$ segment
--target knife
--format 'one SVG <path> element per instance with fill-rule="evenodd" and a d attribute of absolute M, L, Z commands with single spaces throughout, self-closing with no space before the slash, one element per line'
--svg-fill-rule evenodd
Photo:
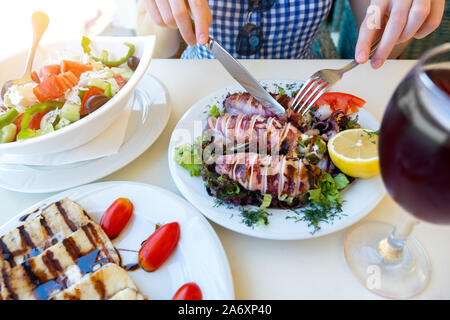
<path fill-rule="evenodd" d="M 264 105 L 271 112 L 278 115 L 285 115 L 285 108 L 280 105 L 260 84 L 253 76 L 218 43 L 214 39 L 210 38 L 208 45 L 208 49 L 238 83 L 244 87 L 253 97 Z"/>

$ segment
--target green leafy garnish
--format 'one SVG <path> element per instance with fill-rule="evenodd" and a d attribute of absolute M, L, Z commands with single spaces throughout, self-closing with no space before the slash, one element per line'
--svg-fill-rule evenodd
<path fill-rule="evenodd" d="M 268 225 L 269 221 L 268 218 L 271 214 L 263 209 L 251 210 L 249 210 L 241 209 L 242 223 L 249 227 L 259 226 L 264 225 Z"/>
<path fill-rule="evenodd" d="M 342 190 L 343 189 L 349 184 L 349 180 L 347 178 L 343 173 L 340 173 L 334 177 L 334 181 L 338 190 Z"/>
<path fill-rule="evenodd" d="M 328 173 L 324 172 L 322 178 L 317 182 L 318 188 L 308 191 L 309 195 L 309 200 L 316 204 L 320 204 L 320 203 L 328 205 L 331 204 L 339 203 L 340 199 L 340 195 L 339 191 L 347 186 L 349 182 L 345 175 L 341 173 L 334 178 Z"/>
<path fill-rule="evenodd" d="M 342 205 L 339 191 L 345 188 L 349 183 L 349 181 L 345 175 L 341 173 L 337 175 L 334 178 L 329 174 L 325 172 L 317 183 L 317 188 L 308 191 L 308 199 L 310 202 L 304 209 L 299 212 L 295 211 L 296 216 L 288 216 L 287 219 L 294 219 L 296 222 L 301 221 L 307 222 L 309 227 L 314 227 L 313 233 L 320 229 L 319 223 L 323 221 L 330 222 L 342 212 Z"/>
<path fill-rule="evenodd" d="M 213 116 L 213 117 L 217 118 L 222 115 L 221 114 L 221 113 L 218 107 L 216 106 L 218 105 L 213 105 L 210 110 L 208 114 L 209 116 Z"/>
<path fill-rule="evenodd" d="M 201 176 L 201 163 L 202 165 L 201 156 L 201 136 L 199 141 L 198 138 L 194 144 L 187 144 L 176 147 L 175 150 L 174 161 L 178 164 L 190 172 L 190 176 Z"/>
<path fill-rule="evenodd" d="M 242 222 L 249 227 L 264 225 L 270 224 L 268 218 L 271 214 L 265 210 L 268 206 L 269 207 L 272 201 L 272 196 L 268 194 L 264 194 L 263 200 L 260 206 L 257 210 L 249 210 L 241 209 Z"/>

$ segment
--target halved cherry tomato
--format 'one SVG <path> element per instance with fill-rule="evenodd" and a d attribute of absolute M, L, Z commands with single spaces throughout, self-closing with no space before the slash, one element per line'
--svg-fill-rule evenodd
<path fill-rule="evenodd" d="M 350 94 L 337 92 L 326 92 L 319 98 L 315 105 L 319 107 L 326 104 L 330 105 L 332 111 L 339 110 L 343 111 L 346 115 L 350 115 L 358 111 L 358 109 L 365 105 L 366 101 L 356 96 Z"/>
<path fill-rule="evenodd" d="M 114 74 L 114 78 L 116 81 L 119 87 L 119 89 L 122 89 L 123 87 L 126 83 L 121 74 Z"/>
<path fill-rule="evenodd" d="M 172 300 L 202 300 L 202 294 L 201 290 L 197 284 L 193 282 L 189 282 L 191 283 L 187 283 L 178 289 L 178 290 L 173 297 Z"/>
<path fill-rule="evenodd" d="M 100 225 L 110 239 L 115 239 L 125 227 L 131 217 L 134 209 L 133 205 L 131 201 L 125 198 L 119 198 L 114 201 L 102 216 L 100 221 Z"/>
<path fill-rule="evenodd" d="M 80 78 L 81 74 L 87 71 L 90 71 L 94 69 L 91 66 L 74 61 L 63 60 L 61 63 L 61 67 L 60 69 L 63 74 L 67 72 L 67 71 L 71 71 L 77 78 Z"/>
<path fill-rule="evenodd" d="M 104 95 L 104 91 L 97 87 L 93 86 L 92 85 L 86 93 L 85 93 L 82 101 L 82 105 L 80 111 L 81 116 L 84 116 L 88 114 L 88 113 L 86 110 L 85 105 L 88 99 L 93 96 L 96 95 Z"/>
<path fill-rule="evenodd" d="M 61 70 L 60 65 L 56 64 L 51 64 L 53 65 L 48 65 L 44 66 L 41 68 L 39 73 L 42 80 L 48 79 L 47 78 L 51 75 L 59 75 Z"/>
<path fill-rule="evenodd" d="M 42 82 L 41 81 L 37 72 L 35 71 L 34 70 L 31 74 L 31 78 L 33 82 L 38 83 Z"/>
<path fill-rule="evenodd" d="M 166 224 L 158 228 L 144 243 L 139 251 L 138 258 L 139 263 L 143 269 L 149 272 L 155 271 L 157 269 L 163 264 L 172 253 L 176 247 L 180 236 L 180 228 L 178 222 L 171 222 L 173 223 Z"/>

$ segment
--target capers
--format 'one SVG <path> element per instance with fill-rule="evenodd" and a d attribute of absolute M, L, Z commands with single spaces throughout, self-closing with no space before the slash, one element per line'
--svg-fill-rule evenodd
<path fill-rule="evenodd" d="M 88 114 L 92 113 L 93 112 L 102 106 L 107 102 L 108 102 L 109 98 L 103 95 L 93 95 L 87 100 L 85 104 L 85 108 Z"/>
<path fill-rule="evenodd" d="M 135 56 L 131 56 L 127 61 L 127 65 L 130 66 L 128 67 L 134 71 L 136 70 L 139 64 L 140 60 L 140 59 Z"/>

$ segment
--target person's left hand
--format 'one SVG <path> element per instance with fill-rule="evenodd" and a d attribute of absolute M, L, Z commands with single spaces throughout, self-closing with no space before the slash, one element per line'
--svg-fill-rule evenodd
<path fill-rule="evenodd" d="M 393 49 L 395 45 L 409 40 L 413 37 L 419 39 L 423 38 L 435 30 L 440 24 L 443 14 L 445 6 L 445 0 L 372 0 L 367 12 L 366 16 L 361 26 L 355 52 L 355 58 L 358 63 L 364 63 L 368 61 L 369 57 L 370 46 L 376 37 L 382 37 L 379 47 L 371 59 L 371 66 L 376 69 L 382 66 Z"/>

